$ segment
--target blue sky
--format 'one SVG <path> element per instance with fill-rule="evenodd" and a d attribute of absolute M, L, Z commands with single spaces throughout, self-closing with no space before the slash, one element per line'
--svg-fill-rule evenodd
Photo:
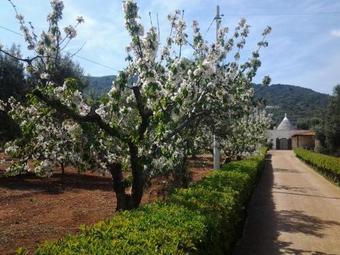
<path fill-rule="evenodd" d="M 246 45 L 243 57 L 247 57 L 260 38 L 262 30 L 269 24 L 273 29 L 272 34 L 268 37 L 269 47 L 261 53 L 262 66 L 255 80 L 257 82 L 261 81 L 264 75 L 270 75 L 273 83 L 291 84 L 306 87 L 320 92 L 331 93 L 334 86 L 340 82 L 340 1 L 336 0 L 207 0 L 156 0 L 144 1 L 138 0 L 143 23 L 149 26 L 149 11 L 153 16 L 153 22 L 156 23 L 156 14 L 158 13 L 162 38 L 164 39 L 168 33 L 168 27 L 167 14 L 176 9 L 184 9 L 189 29 L 192 20 L 198 20 L 208 40 L 214 40 L 214 26 L 206 32 L 215 14 L 216 4 L 220 5 L 223 16 L 223 24 L 233 29 L 241 17 L 245 17 L 251 26 L 251 33 Z M 129 42 L 129 38 L 125 30 L 121 5 L 121 0 L 103 0 L 99 1 L 81 0 L 64 0 L 65 5 L 63 25 L 74 24 L 75 17 L 83 16 L 86 22 L 79 27 L 77 39 L 73 40 L 67 50 L 73 52 L 85 43 L 85 45 L 78 55 L 95 61 L 109 67 L 99 66 L 76 57 L 75 60 L 80 63 L 86 73 L 97 76 L 114 74 L 125 66 L 125 48 Z M 20 13 L 24 14 L 27 21 L 32 21 L 37 30 L 45 29 L 46 23 L 46 15 L 49 10 L 49 0 L 13 0 L 17 6 Z M 0 26 L 19 32 L 19 27 L 15 20 L 14 13 L 7 0 L 0 0 Z M 0 28 L 0 42 L 6 46 L 10 46 L 14 42 L 24 45 L 22 38 L 15 34 Z M 22 50 L 25 55 L 30 55 L 23 45 Z"/>

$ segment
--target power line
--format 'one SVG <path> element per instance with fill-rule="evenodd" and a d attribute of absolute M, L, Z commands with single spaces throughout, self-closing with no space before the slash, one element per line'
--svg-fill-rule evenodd
<path fill-rule="evenodd" d="M 328 15 L 340 15 L 340 12 L 319 12 L 317 13 L 266 13 L 258 13 L 240 14 L 223 14 L 223 16 L 234 17 L 238 17 L 257 16 L 309 16 Z M 216 19 L 216 17 L 215 16 L 212 20 L 205 33 L 206 34 L 208 33 L 211 27 Z"/>
<path fill-rule="evenodd" d="M 75 57 L 76 57 L 83 60 L 99 66 L 109 69 L 119 72 L 120 70 L 117 69 L 104 64 L 102 64 L 96 61 L 83 56 L 81 56 L 76 53 L 74 56 Z M 23 36 L 22 34 L 11 29 L 0 25 L 0 28 L 17 35 L 22 36 Z"/>
<path fill-rule="evenodd" d="M 208 28 L 205 33 L 206 35 L 208 33 L 216 18 L 217 17 L 214 17 L 211 22 Z"/>
<path fill-rule="evenodd" d="M 327 15 L 340 15 L 340 12 L 320 12 L 316 13 L 258 13 L 240 14 L 224 14 L 224 16 L 233 16 L 237 17 L 248 16 L 310 16 Z"/>
<path fill-rule="evenodd" d="M 76 55 L 74 56 L 78 58 L 94 64 L 110 69 L 118 72 L 120 71 L 117 69 L 104 64 L 102 64 L 93 60 L 90 59 L 86 57 L 81 56 L 76 54 Z"/>
<path fill-rule="evenodd" d="M 13 33 L 17 35 L 22 36 L 22 34 L 10 29 L 0 25 L 0 29 L 1 28 L 5 30 Z"/>

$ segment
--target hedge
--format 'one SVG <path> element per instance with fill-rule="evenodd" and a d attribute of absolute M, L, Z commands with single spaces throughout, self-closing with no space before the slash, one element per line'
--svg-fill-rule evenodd
<path fill-rule="evenodd" d="M 297 157 L 298 157 L 315 168 L 317 170 L 325 176 L 330 178 L 339 185 L 340 183 L 340 158 L 335 157 L 309 151 L 305 149 L 297 148 L 294 151 Z"/>
<path fill-rule="evenodd" d="M 110 219 L 91 226 L 82 226 L 78 235 L 69 235 L 63 239 L 56 242 L 47 242 L 34 252 L 39 255 L 46 254 L 114 254 L 118 255 L 187 254 L 225 254 L 230 251 L 239 235 L 240 225 L 244 221 L 245 208 L 256 182 L 257 177 L 263 165 L 266 151 L 262 150 L 259 155 L 245 160 L 230 163 L 224 166 L 222 170 L 214 171 L 202 180 L 187 189 L 178 189 L 165 201 L 146 205 L 136 210 L 120 212 Z"/>

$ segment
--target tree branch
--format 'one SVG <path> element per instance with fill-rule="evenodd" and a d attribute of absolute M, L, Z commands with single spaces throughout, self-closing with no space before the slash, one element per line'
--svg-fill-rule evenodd
<path fill-rule="evenodd" d="M 61 113 L 61 114 L 73 119 L 75 121 L 79 123 L 93 123 L 95 124 L 103 130 L 109 135 L 113 137 L 115 137 L 122 141 L 126 143 L 130 143 L 130 139 L 124 134 L 116 127 L 112 127 L 103 121 L 99 115 L 93 111 L 91 111 L 88 115 L 84 116 L 78 114 L 68 107 L 64 105 L 58 100 L 52 99 L 45 95 L 40 91 L 40 90 L 36 89 L 31 92 L 40 100 L 47 104 L 50 108 L 51 107 Z"/>
<path fill-rule="evenodd" d="M 207 110 L 205 110 L 198 113 L 194 114 L 189 117 L 185 116 L 183 118 L 184 120 L 170 133 L 164 138 L 161 141 L 162 143 L 165 142 L 170 139 L 178 133 L 183 129 L 189 125 L 197 118 L 203 115 L 205 115 L 209 113 L 209 111 Z"/>
<path fill-rule="evenodd" d="M 142 97 L 140 92 L 139 87 L 134 87 L 132 88 L 137 104 L 137 106 L 140 117 L 141 115 L 142 122 L 139 127 L 138 129 L 139 137 L 139 141 L 143 139 L 147 128 L 148 127 L 149 119 L 152 115 L 152 112 L 148 109 L 146 109 L 142 100 Z"/>
<path fill-rule="evenodd" d="M 15 59 L 19 61 L 22 61 L 28 63 L 30 66 L 34 60 L 42 57 L 38 56 L 36 56 L 32 58 L 22 58 L 14 55 L 8 52 L 3 50 L 0 47 L 0 52 L 2 52 L 6 55 Z"/>

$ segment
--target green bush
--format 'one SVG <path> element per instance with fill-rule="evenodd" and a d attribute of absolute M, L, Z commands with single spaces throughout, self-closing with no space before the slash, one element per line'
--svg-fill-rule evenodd
<path fill-rule="evenodd" d="M 265 151 L 261 151 L 261 155 L 225 165 L 221 171 L 214 171 L 201 181 L 186 189 L 177 189 L 166 201 L 147 205 L 133 211 L 120 212 L 112 218 L 88 227 L 81 227 L 80 233 L 76 235 L 70 235 L 58 242 L 47 242 L 36 250 L 36 254 L 120 254 L 124 255 L 163 254 L 223 254 L 230 251 L 238 236 L 240 225 L 243 221 L 245 208 L 256 181 L 259 171 L 263 166 Z"/>
<path fill-rule="evenodd" d="M 322 154 L 314 152 L 299 148 L 297 148 L 293 150 L 297 156 L 298 157 L 318 170 L 323 174 L 330 178 L 339 184 L 340 182 L 340 158 L 335 157 Z"/>

